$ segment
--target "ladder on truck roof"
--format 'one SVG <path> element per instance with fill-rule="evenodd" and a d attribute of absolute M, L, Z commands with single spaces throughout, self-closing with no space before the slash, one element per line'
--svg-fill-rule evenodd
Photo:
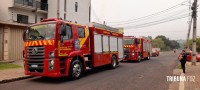
<path fill-rule="evenodd" d="M 100 24 L 95 22 L 91 22 L 90 24 L 89 22 L 89 27 L 95 27 L 104 29 L 109 30 L 113 32 L 119 32 L 119 29 L 108 26 L 104 25 L 105 24 Z"/>

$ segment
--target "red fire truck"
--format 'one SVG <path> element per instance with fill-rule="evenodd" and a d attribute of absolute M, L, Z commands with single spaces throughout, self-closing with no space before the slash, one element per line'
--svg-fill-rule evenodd
<path fill-rule="evenodd" d="M 123 34 L 119 33 L 117 29 L 113 28 L 103 25 L 95 23 L 91 23 L 86 26 L 76 24 L 69 22 L 64 21 L 60 19 L 45 19 L 39 23 L 32 25 L 30 25 L 23 35 L 24 43 L 24 58 L 25 74 L 28 75 L 38 76 L 57 77 L 68 76 L 74 79 L 78 79 L 87 68 L 94 68 L 100 66 L 106 65 L 110 65 L 114 69 L 118 64 L 119 60 L 123 58 Z"/>
<path fill-rule="evenodd" d="M 137 38 L 133 36 L 124 36 L 124 60 L 131 60 L 140 62 L 142 60 L 140 59 L 145 59 L 149 60 L 150 59 L 151 51 L 151 41 L 143 37 L 139 38 Z"/>

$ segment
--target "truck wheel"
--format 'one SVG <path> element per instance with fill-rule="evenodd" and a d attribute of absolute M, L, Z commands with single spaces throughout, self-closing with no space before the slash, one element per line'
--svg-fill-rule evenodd
<path fill-rule="evenodd" d="M 150 54 L 148 54 L 147 60 L 150 60 Z"/>
<path fill-rule="evenodd" d="M 138 62 L 142 61 L 141 60 L 141 55 L 139 53 L 138 58 Z"/>
<path fill-rule="evenodd" d="M 112 69 L 115 69 L 117 65 L 117 60 L 116 56 L 112 56 L 111 61 L 111 65 L 110 65 Z"/>
<path fill-rule="evenodd" d="M 73 60 L 73 61 L 70 66 L 70 74 L 69 72 L 70 78 L 75 80 L 80 78 L 83 70 L 83 64 L 79 61 L 81 60 Z"/>

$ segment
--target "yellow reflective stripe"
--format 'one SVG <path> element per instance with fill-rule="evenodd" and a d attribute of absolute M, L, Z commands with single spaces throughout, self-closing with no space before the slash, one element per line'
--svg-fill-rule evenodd
<path fill-rule="evenodd" d="M 41 41 L 39 41 L 39 45 L 43 45 Z"/>
<path fill-rule="evenodd" d="M 28 44 L 30 43 L 26 42 L 26 46 L 28 46 Z"/>
<path fill-rule="evenodd" d="M 32 46 L 34 46 L 35 41 L 33 41 L 31 45 Z"/>
<path fill-rule="evenodd" d="M 26 42 L 26 46 L 28 46 L 28 44 L 30 43 Z"/>
<path fill-rule="evenodd" d="M 39 46 L 46 45 L 53 45 L 54 44 L 54 40 L 42 40 L 40 41 L 34 41 L 24 42 L 24 46 L 38 46 L 41 45 Z"/>
<path fill-rule="evenodd" d="M 38 42 L 36 40 L 35 42 L 36 46 L 38 46 Z"/>
<path fill-rule="evenodd" d="M 29 42 L 28 46 L 31 46 L 31 43 L 33 42 Z"/>
<path fill-rule="evenodd" d="M 51 40 L 48 40 L 49 45 L 53 45 L 52 44 Z"/>
<path fill-rule="evenodd" d="M 47 44 L 45 40 L 43 41 L 44 45 L 48 45 Z"/>

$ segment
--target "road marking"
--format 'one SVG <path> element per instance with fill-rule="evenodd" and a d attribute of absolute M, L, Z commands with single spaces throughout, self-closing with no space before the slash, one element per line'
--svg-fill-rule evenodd
<path fill-rule="evenodd" d="M 179 90 L 184 90 L 184 80 L 182 81 L 180 81 L 179 86 Z M 181 76 L 184 76 L 184 73 L 181 73 Z"/>

